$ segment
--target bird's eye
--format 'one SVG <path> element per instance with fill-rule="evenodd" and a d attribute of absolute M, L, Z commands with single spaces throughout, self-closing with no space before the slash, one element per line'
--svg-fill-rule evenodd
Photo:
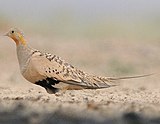
<path fill-rule="evenodd" d="M 14 33 L 14 31 L 11 31 L 11 33 Z"/>

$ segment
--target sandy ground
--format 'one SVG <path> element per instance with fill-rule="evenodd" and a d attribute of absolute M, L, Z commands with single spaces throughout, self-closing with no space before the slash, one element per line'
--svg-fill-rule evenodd
<path fill-rule="evenodd" d="M 112 88 L 96 90 L 79 90 L 67 91 L 63 94 L 58 96 L 49 94 L 42 88 L 27 82 L 20 74 L 15 51 L 15 44 L 7 38 L 2 37 L 0 40 L 1 44 L 0 49 L 0 123 L 35 123 L 39 124 L 50 123 L 102 123 L 112 123 L 116 124 L 129 123 L 146 123 L 150 124 L 151 123 L 156 124 L 160 123 L 160 85 L 159 81 L 160 79 L 159 74 L 144 78 L 121 81 L 120 85 Z M 30 44 L 39 50 L 57 54 L 65 59 L 77 67 L 87 72 L 94 74 L 105 76 L 116 76 L 131 75 L 146 74 L 159 71 L 160 67 L 159 65 L 160 61 L 159 55 L 160 51 L 160 44 L 158 43 L 131 41 L 129 42 L 121 40 L 102 40 L 100 41 L 96 40 L 92 41 L 86 40 L 68 40 L 49 38 L 42 38 L 37 36 L 32 38 Z"/>

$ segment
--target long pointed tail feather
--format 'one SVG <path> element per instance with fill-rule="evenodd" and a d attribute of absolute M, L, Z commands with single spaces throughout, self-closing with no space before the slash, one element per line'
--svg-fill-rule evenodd
<path fill-rule="evenodd" d="M 140 75 L 132 76 L 118 77 L 106 77 L 103 79 L 110 80 L 123 80 L 135 78 L 139 78 L 146 77 L 156 74 L 157 73 L 152 73 L 150 74 Z"/>

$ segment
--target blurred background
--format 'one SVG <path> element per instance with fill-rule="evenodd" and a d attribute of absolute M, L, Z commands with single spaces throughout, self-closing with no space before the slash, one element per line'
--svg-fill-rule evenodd
<path fill-rule="evenodd" d="M 14 26 L 22 28 L 24 30 L 29 30 L 38 34 L 43 33 L 41 34 L 60 37 L 79 38 L 90 38 L 94 39 L 96 38 L 100 39 L 105 38 L 124 38 L 144 40 L 158 40 L 160 36 L 159 37 L 160 13 L 160 8 L 159 10 L 160 1 L 156 0 L 146 2 L 145 0 L 132 0 L 128 1 L 124 0 L 117 0 L 113 1 L 109 0 L 102 0 L 98 1 L 96 0 L 76 1 L 72 0 L 68 1 L 62 0 L 53 0 L 55 1 L 49 0 L 45 1 L 41 0 L 37 1 L 27 0 L 29 1 L 21 0 L 22 1 L 16 0 L 11 1 L 7 0 L 3 1 L 1 0 L 0 11 L 1 22 L 0 23 L 1 29 L 6 29 L 6 27 L 12 27 Z"/>
<path fill-rule="evenodd" d="M 0 0 L 0 31 L 2 35 L 12 27 L 17 27 L 24 31 L 26 38 L 33 47 L 45 52 L 49 52 L 60 56 L 70 63 L 90 73 L 101 75 L 113 76 L 132 75 L 156 72 L 159 70 L 159 66 L 160 60 L 159 56 L 160 38 L 160 0 L 154 0 L 150 1 L 142 0 L 113 0 L 115 1 L 107 0 L 92 0 L 78 1 L 72 0 L 68 1 L 64 0 L 40 0 L 36 1 L 30 0 L 6 0 L 4 1 Z M 9 79 L 11 77 L 15 78 L 15 74 L 17 74 L 19 78 L 18 63 L 16 57 L 15 46 L 11 39 L 2 36 L 0 39 L 1 44 L 0 47 L 0 61 L 4 66 L 1 67 L 8 73 L 11 73 Z M 6 63 L 9 70 L 14 69 L 9 72 L 6 68 Z M 0 73 L 1 74 L 4 78 L 4 73 Z"/>

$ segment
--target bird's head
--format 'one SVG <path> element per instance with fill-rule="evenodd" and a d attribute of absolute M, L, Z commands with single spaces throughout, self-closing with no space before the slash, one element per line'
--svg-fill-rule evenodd
<path fill-rule="evenodd" d="M 26 41 L 25 41 L 23 33 L 18 29 L 16 28 L 12 28 L 4 35 L 10 37 L 11 38 L 15 41 L 16 45 L 23 44 L 21 45 L 26 45 Z"/>

